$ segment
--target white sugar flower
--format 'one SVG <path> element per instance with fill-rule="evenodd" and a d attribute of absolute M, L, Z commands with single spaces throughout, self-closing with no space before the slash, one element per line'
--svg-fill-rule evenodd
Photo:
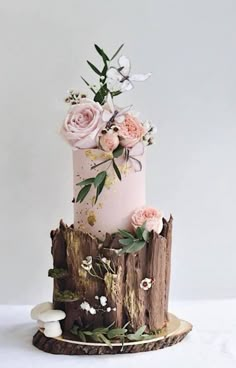
<path fill-rule="evenodd" d="M 111 307 L 107 307 L 106 311 L 107 309 L 107 312 L 109 312 L 111 311 Z"/>
<path fill-rule="evenodd" d="M 85 301 L 81 303 L 80 306 L 82 310 L 89 311 L 91 310 L 90 304 L 87 302 Z"/>
<path fill-rule="evenodd" d="M 146 291 L 152 287 L 153 280 L 149 278 L 145 278 L 141 281 L 140 285 L 140 289 L 141 288 Z"/>
<path fill-rule="evenodd" d="M 89 314 L 95 315 L 96 313 L 96 312 L 95 308 L 91 307 L 89 311 L 91 313 Z"/>
<path fill-rule="evenodd" d="M 92 256 L 87 256 L 82 262 L 81 266 L 87 271 L 90 271 L 92 267 Z"/>
<path fill-rule="evenodd" d="M 118 68 L 112 67 L 109 68 L 106 74 L 107 78 L 107 84 L 109 91 L 113 92 L 117 91 L 121 91 L 122 92 L 131 90 L 133 87 L 132 81 L 144 81 L 150 77 L 152 73 L 144 74 L 136 74 L 130 75 L 130 71 L 131 67 L 130 62 L 128 58 L 124 56 L 121 56 L 118 61 Z"/>
<path fill-rule="evenodd" d="M 98 300 L 99 300 L 99 296 L 95 296 L 95 299 Z"/>
<path fill-rule="evenodd" d="M 107 298 L 105 296 L 101 296 L 100 298 L 100 302 L 101 306 L 106 306 L 107 302 Z"/>
<path fill-rule="evenodd" d="M 115 307 L 111 309 L 114 311 L 116 311 L 118 309 Z"/>

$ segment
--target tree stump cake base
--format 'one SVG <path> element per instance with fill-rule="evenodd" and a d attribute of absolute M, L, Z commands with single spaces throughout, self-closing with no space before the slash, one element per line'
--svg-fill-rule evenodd
<path fill-rule="evenodd" d="M 53 354 L 72 355 L 94 355 L 113 354 L 136 353 L 157 350 L 174 345 L 182 341 L 188 333 L 192 330 L 192 326 L 189 322 L 179 319 L 171 314 L 169 314 L 169 321 L 167 326 L 159 336 L 151 340 L 134 342 L 127 342 L 123 344 L 117 342 L 112 344 L 112 348 L 102 343 L 93 343 L 70 340 L 68 340 L 62 337 L 58 338 L 48 338 L 43 334 L 43 330 L 38 330 L 33 338 L 33 345 L 42 351 Z"/>

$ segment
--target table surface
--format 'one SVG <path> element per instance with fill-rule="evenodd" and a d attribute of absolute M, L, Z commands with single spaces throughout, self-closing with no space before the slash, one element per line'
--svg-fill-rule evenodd
<path fill-rule="evenodd" d="M 169 310 L 180 318 L 187 320 L 193 324 L 193 330 L 181 343 L 166 349 L 145 353 L 123 355 L 95 356 L 58 356 L 45 353 L 40 351 L 31 345 L 32 335 L 36 332 L 36 324 L 30 320 L 29 314 L 31 306 L 14 306 L 4 305 L 0 306 L 1 319 L 0 320 L 0 368 L 45 368 L 49 367 L 56 368 L 77 368 L 81 366 L 84 368 L 98 368 L 106 366 L 109 368 L 137 368 L 142 367 L 195 368 L 236 368 L 236 299 L 231 300 L 201 301 L 184 301 L 172 302 Z"/>

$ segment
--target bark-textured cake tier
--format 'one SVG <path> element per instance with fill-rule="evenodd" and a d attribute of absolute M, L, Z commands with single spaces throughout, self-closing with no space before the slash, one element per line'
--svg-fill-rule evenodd
<path fill-rule="evenodd" d="M 113 154 L 97 149 L 79 149 L 73 152 L 74 182 L 74 195 L 75 199 L 74 210 L 74 227 L 88 233 L 100 238 L 104 238 L 106 232 L 113 233 L 119 228 L 131 229 L 130 221 L 131 215 L 136 207 L 141 207 L 145 205 L 145 160 L 144 155 L 137 157 L 142 164 L 142 171 L 135 172 L 132 165 L 132 160 L 126 161 L 124 156 L 117 158 L 116 162 L 119 167 L 122 177 L 121 182 L 117 177 L 112 166 L 111 158 Z M 81 186 L 75 185 L 82 181 L 95 176 L 105 169 L 108 176 L 103 190 L 98 199 L 97 203 L 94 205 L 95 189 L 92 188 L 82 203 L 76 203 L 76 199 Z M 107 162 L 93 169 L 91 167 L 107 160 Z"/>
<path fill-rule="evenodd" d="M 107 326 L 114 322 L 117 327 L 122 327 L 127 321 L 134 332 L 143 325 L 147 325 L 147 331 L 155 331 L 165 326 L 168 319 L 168 299 L 170 278 L 172 219 L 165 221 L 161 235 L 152 232 L 150 241 L 137 253 L 117 255 L 117 250 L 122 246 L 119 242 L 120 236 L 107 234 L 104 243 L 99 243 L 97 239 L 89 234 L 76 230 L 72 227 L 67 227 L 61 221 L 59 229 L 51 233 L 54 270 L 61 270 L 61 277 L 54 278 L 54 307 L 65 311 L 66 317 L 62 324 L 64 333 L 68 334 L 74 325 L 84 328 L 89 326 L 90 329 L 103 326 Z M 87 256 L 92 256 L 98 278 L 92 276 L 81 266 Z M 96 307 L 97 299 L 101 296 L 106 296 L 109 311 Z M 140 284 L 146 277 L 152 280 L 152 287 L 147 290 L 141 289 Z M 96 314 L 89 313 L 80 306 L 85 301 L 96 310 Z M 99 260 L 104 258 L 110 261 L 111 268 L 104 268 L 100 269 Z"/>

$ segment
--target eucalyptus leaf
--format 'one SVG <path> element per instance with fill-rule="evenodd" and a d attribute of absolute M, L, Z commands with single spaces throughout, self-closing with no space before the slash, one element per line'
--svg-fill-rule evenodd
<path fill-rule="evenodd" d="M 123 48 L 124 44 L 122 44 L 117 50 L 114 54 L 111 59 L 112 60 L 118 55 L 122 48 Z"/>
<path fill-rule="evenodd" d="M 78 335 L 81 341 L 86 342 L 86 338 L 84 334 L 80 329 L 78 332 Z"/>
<path fill-rule="evenodd" d="M 91 183 L 90 185 L 85 185 L 80 191 L 77 196 L 76 201 L 76 202 L 80 202 L 81 203 L 85 198 L 89 192 L 91 187 Z"/>
<path fill-rule="evenodd" d="M 107 333 L 107 337 L 110 339 L 112 339 L 116 337 L 122 337 L 126 334 L 127 330 L 128 329 L 122 328 L 116 328 L 111 330 Z"/>
<path fill-rule="evenodd" d="M 112 161 L 113 163 L 113 167 L 117 176 L 120 181 L 122 180 L 120 171 L 114 160 Z"/>
<path fill-rule="evenodd" d="M 120 239 L 119 242 L 120 244 L 125 245 L 130 245 L 134 243 L 134 240 L 131 238 L 127 238 L 125 239 Z"/>
<path fill-rule="evenodd" d="M 137 227 L 136 231 L 136 235 L 138 238 L 138 239 L 142 240 L 143 238 L 143 232 L 141 227 Z"/>
<path fill-rule="evenodd" d="M 95 203 L 96 203 L 98 198 L 102 191 L 105 184 L 106 178 L 105 176 L 103 180 L 99 185 L 98 185 L 96 193 Z"/>
<path fill-rule="evenodd" d="M 97 188 L 104 180 L 104 178 L 105 180 L 107 175 L 106 171 L 103 171 L 101 172 L 95 177 L 94 182 L 94 186 Z"/>
<path fill-rule="evenodd" d="M 83 331 L 84 335 L 91 336 L 93 335 L 93 332 L 91 331 Z"/>
<path fill-rule="evenodd" d="M 77 185 L 82 186 L 90 184 L 93 184 L 95 178 L 89 178 L 87 179 L 82 181 L 76 184 L 77 186 L 79 186 Z"/>
<path fill-rule="evenodd" d="M 119 95 L 123 92 L 119 91 L 113 91 L 115 92 L 111 92 L 112 97 L 114 97 Z"/>
<path fill-rule="evenodd" d="M 124 147 L 123 147 L 119 145 L 113 152 L 113 157 L 116 158 L 120 157 L 123 153 L 124 151 Z"/>
<path fill-rule="evenodd" d="M 109 330 L 109 328 L 107 327 L 100 327 L 93 330 L 94 335 L 95 334 L 100 333 L 98 334 L 102 333 L 103 334 L 108 332 Z"/>
<path fill-rule="evenodd" d="M 84 82 L 90 89 L 95 95 L 96 93 L 96 92 L 90 85 L 88 81 L 86 81 L 81 75 L 81 78 Z"/>
<path fill-rule="evenodd" d="M 121 254 L 128 253 L 134 253 L 142 249 L 145 245 L 146 244 L 144 240 L 142 241 L 143 240 L 139 240 L 137 241 L 131 243 L 133 244 L 128 245 L 123 247 L 123 249 L 121 249 L 119 253 Z"/>
<path fill-rule="evenodd" d="M 97 68 L 96 66 L 89 61 L 87 59 L 87 62 L 88 64 L 95 73 L 101 76 L 102 74 Z"/>
<path fill-rule="evenodd" d="M 98 103 L 103 104 L 105 98 L 108 93 L 107 87 L 106 84 L 102 85 L 101 87 L 96 94 L 95 93 L 94 100 L 96 102 L 100 102 Z"/>
<path fill-rule="evenodd" d="M 98 337 L 106 344 L 111 348 L 112 348 L 112 346 L 111 341 L 104 336 L 104 334 L 99 334 Z"/>
<path fill-rule="evenodd" d="M 129 238 L 134 239 L 134 236 L 129 232 L 125 230 L 118 229 L 118 231 L 120 234 L 121 235 L 124 237 L 125 237 Z"/>
<path fill-rule="evenodd" d="M 146 230 L 144 230 L 142 234 L 143 239 L 147 242 L 149 241 L 150 236 L 150 232 Z"/>
<path fill-rule="evenodd" d="M 144 332 L 146 328 L 146 325 L 145 325 L 141 327 L 140 327 L 136 332 L 132 334 L 128 334 L 127 337 L 130 340 L 138 341 L 142 339 L 142 335 Z"/>
<path fill-rule="evenodd" d="M 96 50 L 102 58 L 104 61 L 104 62 L 109 61 L 109 58 L 108 57 L 103 50 L 104 49 L 102 49 L 97 45 L 96 44 L 94 45 Z"/>

